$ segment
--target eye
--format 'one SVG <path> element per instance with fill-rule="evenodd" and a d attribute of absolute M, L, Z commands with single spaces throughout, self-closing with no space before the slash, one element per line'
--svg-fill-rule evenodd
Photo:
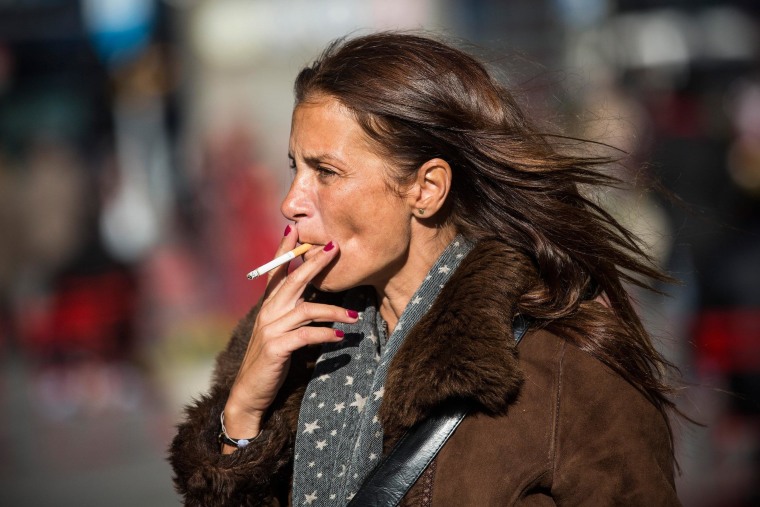
<path fill-rule="evenodd" d="M 324 179 L 332 177 L 337 175 L 337 173 L 327 167 L 319 165 L 315 169 L 321 179 Z"/>
<path fill-rule="evenodd" d="M 294 159 L 292 156 L 288 156 L 288 165 L 291 170 L 295 170 L 296 168 L 296 164 Z"/>

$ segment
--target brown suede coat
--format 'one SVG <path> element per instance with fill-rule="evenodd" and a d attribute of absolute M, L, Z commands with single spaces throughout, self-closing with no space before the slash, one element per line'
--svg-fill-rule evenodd
<path fill-rule="evenodd" d="M 468 416 L 402 502 L 407 506 L 447 506 L 644 505 L 648 507 L 679 505 L 674 486 L 672 453 L 665 418 L 636 389 L 595 359 L 559 337 L 544 330 L 530 330 L 516 348 L 511 327 L 514 303 L 525 288 L 515 286 L 515 270 L 521 269 L 521 258 L 500 242 L 480 243 L 464 260 L 426 316 L 411 332 L 390 366 L 380 413 L 386 452 L 406 430 L 447 399 L 455 396 L 473 401 L 478 408 Z M 300 402 L 318 350 L 305 349 L 294 355 L 289 376 L 270 412 L 261 436 L 245 449 L 221 456 L 218 442 L 219 416 L 245 351 L 255 314 L 255 308 L 238 326 L 226 350 L 219 355 L 211 391 L 187 409 L 187 420 L 181 424 L 169 451 L 177 488 L 189 506 L 291 505 L 289 497 L 294 441 Z"/>

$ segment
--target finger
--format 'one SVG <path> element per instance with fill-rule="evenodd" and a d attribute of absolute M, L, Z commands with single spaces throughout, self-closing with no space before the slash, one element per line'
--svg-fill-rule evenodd
<path fill-rule="evenodd" d="M 277 327 L 284 330 L 292 330 L 309 324 L 315 322 L 332 322 L 353 323 L 357 321 L 360 315 L 357 311 L 333 305 L 306 302 L 296 305 L 294 309 L 284 315 L 273 324 Z"/>
<path fill-rule="evenodd" d="M 277 250 L 273 258 L 276 258 L 286 253 L 296 247 L 298 236 L 294 228 L 289 223 L 284 230 L 283 237 Z M 286 275 L 288 269 L 289 263 L 287 263 L 270 271 L 267 275 L 267 284 L 265 292 L 265 298 L 269 296 L 277 287 L 277 286 Z"/>
<path fill-rule="evenodd" d="M 335 259 L 339 252 L 339 246 L 330 240 L 321 250 L 304 261 L 302 265 L 288 274 L 284 279 L 277 291 L 277 297 L 290 302 L 297 300 L 302 294 L 308 284 Z"/>
<path fill-rule="evenodd" d="M 280 256 L 295 248 L 297 243 L 298 237 L 297 231 L 289 223 L 284 230 L 283 237 L 277 250 L 274 257 L 275 258 Z M 271 279 L 277 273 L 281 271 L 287 271 L 288 264 L 287 263 L 274 269 L 268 273 L 268 279 Z"/>
<path fill-rule="evenodd" d="M 269 353 L 278 357 L 290 357 L 292 353 L 299 349 L 309 345 L 315 345 L 333 342 L 338 342 L 344 339 L 344 332 L 340 330 L 327 327 L 319 327 L 303 326 L 283 335 L 279 339 L 269 342 Z"/>

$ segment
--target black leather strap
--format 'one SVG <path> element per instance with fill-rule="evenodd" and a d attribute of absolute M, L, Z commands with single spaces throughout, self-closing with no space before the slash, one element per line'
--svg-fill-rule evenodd
<path fill-rule="evenodd" d="M 358 492 L 348 505 L 352 507 L 396 506 L 410 488 L 416 481 L 467 414 L 469 408 L 462 402 L 447 404 L 445 411 L 429 418 L 409 430 L 369 475 Z"/>
<path fill-rule="evenodd" d="M 515 343 L 518 344 L 525 334 L 529 326 L 529 322 L 528 318 L 518 314 L 514 319 L 512 324 Z"/>
<path fill-rule="evenodd" d="M 359 490 L 349 503 L 347 507 L 395 507 L 432 461 L 469 411 L 469 404 L 461 400 L 451 400 L 442 410 L 410 429 L 367 477 Z M 513 329 L 516 343 L 521 340 L 528 328 L 528 320 L 518 315 L 513 322 Z"/>

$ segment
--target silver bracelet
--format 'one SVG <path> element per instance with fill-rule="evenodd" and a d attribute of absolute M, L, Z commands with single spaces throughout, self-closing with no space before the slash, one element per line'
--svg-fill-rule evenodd
<path fill-rule="evenodd" d="M 227 433 L 226 428 L 224 422 L 224 411 L 222 411 L 220 417 L 221 426 L 221 430 L 218 436 L 220 442 L 240 449 L 244 448 L 259 437 L 261 433 L 255 437 L 249 438 L 237 439 L 230 437 Z"/>

